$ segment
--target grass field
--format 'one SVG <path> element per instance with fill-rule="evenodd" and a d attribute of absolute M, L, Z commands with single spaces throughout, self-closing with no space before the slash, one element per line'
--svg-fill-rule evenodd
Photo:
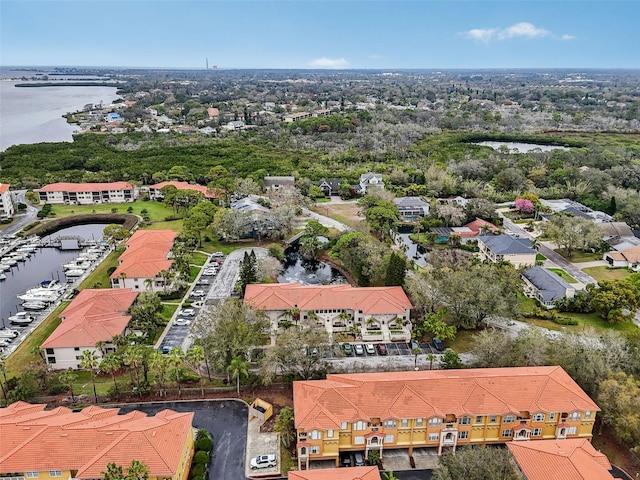
<path fill-rule="evenodd" d="M 113 209 L 117 209 L 117 213 L 128 213 L 128 208 L 132 209 L 131 213 L 142 216 L 142 210 L 147 210 L 147 214 L 151 222 L 164 221 L 166 217 L 173 215 L 173 210 L 159 202 L 139 200 L 131 203 L 114 203 L 90 205 L 53 205 L 52 212 L 57 217 L 66 217 L 74 215 L 97 213 L 112 213 Z"/>
<path fill-rule="evenodd" d="M 206 255 L 201 253 L 195 252 L 192 256 L 192 263 L 199 266 L 203 266 L 207 261 L 209 257 Z"/>
<path fill-rule="evenodd" d="M 111 286 L 108 272 L 110 268 L 117 267 L 119 255 L 124 251 L 124 247 L 119 247 L 109 254 L 105 260 L 101 262 L 93 272 L 82 282 L 78 288 L 80 290 L 88 288 L 111 288 Z"/>
<path fill-rule="evenodd" d="M 620 268 L 618 269 L 612 269 L 603 265 L 598 267 L 592 267 L 584 268 L 583 272 L 593 277 L 596 281 L 607 280 L 621 280 L 625 278 L 631 274 L 628 270 Z"/>
<path fill-rule="evenodd" d="M 447 341 L 446 344 L 457 353 L 462 353 L 470 351 L 473 347 L 473 336 L 478 332 L 473 330 L 458 330 L 455 339 L 451 341 Z"/>
<path fill-rule="evenodd" d="M 562 269 L 558 268 L 548 268 L 548 270 L 554 272 L 567 282 L 570 283 L 577 283 L 577 280 L 567 273 Z"/>
<path fill-rule="evenodd" d="M 593 253 L 577 251 L 572 251 L 572 255 L 570 259 L 568 256 L 566 250 L 560 248 L 554 251 L 569 261 L 575 263 L 587 262 L 601 260 L 603 255 L 599 253 Z"/>

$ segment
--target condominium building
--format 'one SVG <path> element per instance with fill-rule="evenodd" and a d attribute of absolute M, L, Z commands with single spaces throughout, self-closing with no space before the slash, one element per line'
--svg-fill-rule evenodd
<path fill-rule="evenodd" d="M 515 268 L 519 268 L 535 265 L 537 252 L 532 247 L 530 239 L 517 238 L 507 235 L 482 235 L 478 237 L 479 256 L 481 260 L 486 260 L 495 263 L 506 261 L 511 263 Z"/>
<path fill-rule="evenodd" d="M 118 203 L 133 202 L 138 196 L 138 189 L 128 182 L 120 181 L 121 182 L 101 183 L 57 183 L 46 185 L 37 191 L 40 199 L 40 203 L 80 205 L 87 204 Z"/>
<path fill-rule="evenodd" d="M 136 459 L 149 468 L 148 480 L 187 480 L 194 449 L 193 426 L 193 413 L 181 413 L 166 409 L 152 416 L 136 410 L 120 416 L 118 408 L 101 408 L 93 405 L 76 412 L 64 406 L 45 411 L 45 405 L 16 402 L 0 410 L 0 477 L 6 480 L 17 480 L 32 479 L 47 480 L 74 479 L 91 480 L 103 478 L 108 463 L 114 463 L 126 469 Z"/>
<path fill-rule="evenodd" d="M 186 183 L 188 182 L 172 181 L 165 181 L 150 186 L 148 187 L 149 193 L 149 198 L 152 200 L 161 200 L 163 196 L 161 189 L 166 186 L 172 186 L 179 190 L 193 190 L 202 193 L 206 199 L 214 199 L 220 196 L 220 190 L 201 185 Z"/>
<path fill-rule="evenodd" d="M 9 184 L 5 184 L 0 182 L 0 218 L 7 217 L 12 217 L 15 211 L 13 203 L 9 189 Z"/>
<path fill-rule="evenodd" d="M 385 373 L 329 374 L 325 380 L 294 381 L 294 405 L 299 469 L 307 469 L 313 460 L 333 460 L 338 465 L 341 453 L 362 451 L 366 459 L 370 451 L 377 450 L 382 458 L 387 449 L 405 449 L 410 456 L 415 448 L 431 448 L 439 455 L 446 449 L 453 451 L 460 445 L 485 445 L 537 439 L 591 438 L 598 407 L 559 365 L 537 367 L 417 371 Z"/>

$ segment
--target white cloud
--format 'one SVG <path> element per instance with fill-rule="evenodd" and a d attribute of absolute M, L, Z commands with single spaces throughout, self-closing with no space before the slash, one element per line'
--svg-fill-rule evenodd
<path fill-rule="evenodd" d="M 566 40 L 564 41 L 571 40 L 575 39 L 575 36 L 568 34 L 564 34 L 561 36 L 561 40 Z"/>
<path fill-rule="evenodd" d="M 500 41 L 515 38 L 527 38 L 531 39 L 547 37 L 551 37 L 556 38 L 556 36 L 546 29 L 537 27 L 529 22 L 520 22 L 505 28 L 482 28 L 472 29 L 461 33 L 462 36 L 475 41 L 486 43 L 496 40 Z M 573 37 L 565 34 L 561 38 L 564 40 L 572 39 Z"/>
<path fill-rule="evenodd" d="M 343 58 L 332 59 L 326 57 L 323 57 L 312 60 L 309 64 L 310 66 L 318 68 L 344 68 L 348 66 L 348 62 Z"/>

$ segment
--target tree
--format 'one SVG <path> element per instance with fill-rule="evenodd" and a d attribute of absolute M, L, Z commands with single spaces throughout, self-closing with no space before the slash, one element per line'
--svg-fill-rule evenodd
<path fill-rule="evenodd" d="M 242 260 L 240 264 L 239 275 L 239 281 L 241 285 L 242 293 L 243 297 L 247 285 L 254 283 L 256 283 L 258 279 L 257 274 L 257 264 L 255 254 L 253 250 L 250 252 L 245 252 Z"/>
<path fill-rule="evenodd" d="M 425 315 L 423 323 L 421 327 L 424 331 L 430 333 L 432 336 L 444 341 L 451 340 L 455 337 L 457 329 L 452 324 L 451 326 L 442 320 L 442 312 L 437 313 L 428 313 Z"/>
<path fill-rule="evenodd" d="M 103 239 L 112 246 L 120 242 L 129 238 L 131 234 L 129 230 L 120 225 L 116 224 L 110 224 L 105 227 L 103 231 Z"/>
<path fill-rule="evenodd" d="M 316 220 L 309 220 L 305 226 L 304 235 L 300 242 L 300 252 L 304 257 L 316 260 L 318 255 L 324 244 L 319 237 L 328 235 L 329 229 Z"/>
<path fill-rule="evenodd" d="M 601 317 L 611 323 L 618 323 L 629 320 L 633 317 L 637 308 L 640 307 L 640 288 L 625 279 L 617 281 L 613 280 L 601 280 L 598 287 L 592 284 L 587 286 L 587 291 L 591 297 L 591 305 Z"/>
<path fill-rule="evenodd" d="M 67 387 L 70 391 L 72 399 L 72 404 L 75 404 L 75 398 L 74 394 L 73 385 L 76 379 L 77 379 L 77 375 L 73 368 L 69 367 L 68 369 L 62 372 L 57 376 L 62 385 Z"/>
<path fill-rule="evenodd" d="M 296 437 L 296 432 L 294 422 L 294 412 L 292 408 L 288 406 L 284 406 L 281 410 L 274 426 L 274 431 L 279 434 L 282 443 L 284 447 L 289 448 L 291 443 Z"/>
<path fill-rule="evenodd" d="M 114 463 L 108 463 L 106 471 L 101 472 L 104 480 L 124 480 L 125 476 L 122 467 Z"/>
<path fill-rule="evenodd" d="M 193 345 L 195 346 L 190 347 L 186 354 L 185 358 L 186 362 L 190 367 L 198 376 L 201 389 L 201 394 L 204 399 L 204 393 L 203 380 L 201 372 L 201 367 L 205 360 L 205 355 L 203 347 L 198 345 Z"/>
<path fill-rule="evenodd" d="M 422 352 L 421 348 L 417 347 L 414 347 L 411 351 L 411 352 L 414 356 L 414 369 L 417 370 L 418 370 L 417 364 L 418 354 L 419 356 Z"/>
<path fill-rule="evenodd" d="M 178 393 L 179 399 L 181 396 L 180 372 L 180 368 L 184 362 L 185 358 L 185 355 L 181 347 L 173 347 L 170 351 L 168 357 L 169 365 L 175 369 L 175 376 L 176 382 L 178 389 Z"/>
<path fill-rule="evenodd" d="M 127 469 L 127 475 L 125 476 L 125 480 L 147 480 L 149 476 L 149 468 L 143 463 L 137 460 L 132 460 L 132 464 Z"/>
<path fill-rule="evenodd" d="M 436 207 L 433 214 L 438 218 L 442 220 L 447 227 L 452 226 L 460 226 L 466 220 L 466 216 L 463 209 L 457 205 L 447 204 L 443 204 Z"/>
<path fill-rule="evenodd" d="M 598 403 L 603 409 L 603 422 L 611 426 L 617 439 L 623 444 L 629 445 L 634 452 L 640 453 L 640 381 L 633 377 L 622 372 L 610 373 L 607 379 L 601 382 L 598 397 Z"/>
<path fill-rule="evenodd" d="M 438 466 L 433 471 L 433 480 L 485 480 L 489 479 L 510 480 L 519 480 L 520 476 L 515 469 L 510 451 L 506 448 L 502 449 L 488 447 L 474 446 L 470 447 L 464 446 L 458 448 L 455 454 L 445 454 L 439 458 Z"/>
<path fill-rule="evenodd" d="M 599 227 L 592 221 L 581 217 L 577 217 L 563 214 L 555 214 L 550 219 L 543 227 L 545 235 L 560 247 L 565 250 L 568 258 L 571 258 L 573 251 L 578 250 L 586 250 L 592 248 L 596 248 L 601 245 L 603 233 Z"/>
<path fill-rule="evenodd" d="M 155 381 L 159 388 L 159 393 L 161 397 L 164 396 L 166 397 L 166 377 L 170 366 L 169 361 L 170 361 L 168 356 L 163 354 L 159 351 L 155 350 L 150 357 L 150 366 L 153 371 L 155 375 Z"/>
<path fill-rule="evenodd" d="M 246 236 L 251 232 L 252 226 L 252 220 L 249 212 L 239 211 L 225 208 L 221 208 L 215 213 L 213 224 L 213 231 L 223 240 L 229 243 L 233 243 Z"/>
<path fill-rule="evenodd" d="M 99 367 L 102 372 L 106 373 L 111 375 L 114 385 L 114 390 L 116 394 L 117 398 L 119 398 L 119 392 L 115 374 L 122 366 L 122 361 L 118 355 L 114 353 L 109 353 L 103 357 L 100 363 Z"/>
<path fill-rule="evenodd" d="M 82 368 L 90 371 L 93 388 L 95 403 L 98 403 L 96 387 L 95 382 L 95 375 L 96 371 L 99 367 L 100 363 L 97 353 L 94 351 L 88 349 L 83 351 L 81 355 L 79 356 L 80 366 Z"/>
<path fill-rule="evenodd" d="M 432 370 L 433 368 L 433 362 L 437 359 L 437 355 L 433 353 L 430 353 L 426 355 L 426 358 L 429 362 L 429 370 Z"/>
<path fill-rule="evenodd" d="M 399 480 L 394 474 L 392 470 L 385 472 L 381 472 L 381 474 L 382 480 Z"/>
<path fill-rule="evenodd" d="M 248 377 L 248 369 L 249 363 L 244 360 L 240 357 L 234 357 L 227 368 L 230 373 L 232 379 L 237 379 L 237 394 L 239 397 L 240 379 L 241 376 Z"/>
<path fill-rule="evenodd" d="M 441 362 L 441 368 L 446 369 L 457 369 L 462 367 L 462 362 L 459 357 L 454 351 L 450 349 L 446 349 L 442 357 Z"/>
<path fill-rule="evenodd" d="M 0 356 L 0 374 L 3 376 L 0 380 L 0 386 L 2 389 L 5 404 L 7 404 L 7 393 L 8 395 L 7 386 L 8 381 L 7 378 L 7 374 L 5 358 L 4 356 Z"/>
<path fill-rule="evenodd" d="M 386 286 L 403 286 L 404 284 L 406 273 L 406 257 L 395 252 L 392 252 L 389 258 L 387 265 L 385 283 Z"/>

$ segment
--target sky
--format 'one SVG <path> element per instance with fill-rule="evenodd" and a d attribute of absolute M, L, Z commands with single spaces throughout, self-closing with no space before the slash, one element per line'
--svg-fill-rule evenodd
<path fill-rule="evenodd" d="M 207 59 L 210 66 L 222 68 L 350 69 L 557 68 L 640 68 L 640 1 L 536 0 L 514 0 L 380 1 L 370 0 L 350 1 L 334 0 L 264 1 L 166 0 L 144 1 L 116 0 L 0 0 L 0 65 L 101 66 L 184 68 L 205 68 Z"/>

